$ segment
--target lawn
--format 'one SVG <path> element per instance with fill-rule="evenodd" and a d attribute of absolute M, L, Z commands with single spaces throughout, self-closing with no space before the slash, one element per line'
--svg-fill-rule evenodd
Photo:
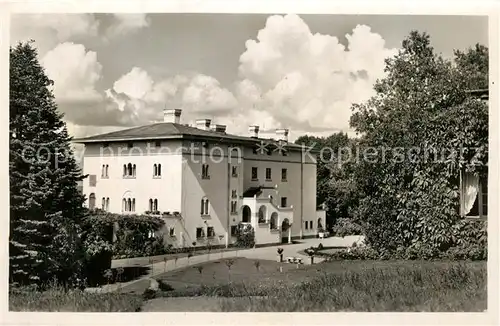
<path fill-rule="evenodd" d="M 9 311 L 32 311 L 55 312 L 132 312 L 139 311 L 143 303 L 143 299 L 141 296 L 128 293 L 110 293 L 106 294 L 90 293 L 78 290 L 74 290 L 66 291 L 61 288 L 56 287 L 42 292 L 24 289 L 12 290 L 9 293 Z"/>
<path fill-rule="evenodd" d="M 162 296 L 173 297 L 182 297 L 205 296 L 205 300 L 210 301 L 215 311 L 482 311 L 486 309 L 487 291 L 486 262 L 376 261 L 351 261 L 331 262 L 297 267 L 290 264 L 282 264 L 282 273 L 279 269 L 280 263 L 269 261 L 260 261 L 258 270 L 254 259 L 237 258 L 230 270 L 223 261 L 204 263 L 201 270 L 194 267 L 167 273 L 157 278 L 172 286 L 174 290 L 163 292 Z"/>
<path fill-rule="evenodd" d="M 209 262 L 162 274 L 157 277 L 163 290 L 153 300 L 146 300 L 141 296 L 149 281 L 139 282 L 121 289 L 119 293 L 102 294 L 54 289 L 44 292 L 10 291 L 9 309 L 13 311 L 97 311 L 101 312 L 136 311 L 256 311 L 268 312 L 297 311 L 331 312 L 336 311 L 436 311 L 440 312 L 461 311 L 484 311 L 487 306 L 487 285 L 486 262 L 408 261 L 339 261 L 310 265 L 296 265 L 271 261 L 236 258 Z M 230 260 L 234 264 L 225 264 Z"/>

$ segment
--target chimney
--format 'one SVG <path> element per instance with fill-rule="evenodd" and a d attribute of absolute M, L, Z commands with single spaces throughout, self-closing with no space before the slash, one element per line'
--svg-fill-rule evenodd
<path fill-rule="evenodd" d="M 211 130 L 217 132 L 221 133 L 225 133 L 226 129 L 226 125 L 217 124 L 213 124 L 212 126 L 211 124 Z"/>
<path fill-rule="evenodd" d="M 257 125 L 251 125 L 250 127 L 249 125 L 249 129 L 250 135 L 251 137 L 258 138 L 259 126 Z"/>
<path fill-rule="evenodd" d="M 288 137 L 289 129 L 276 129 L 276 132 L 277 140 L 288 142 Z"/>
<path fill-rule="evenodd" d="M 174 123 L 179 124 L 182 111 L 181 109 L 166 109 L 163 111 L 164 115 L 164 122 L 169 123 Z"/>
<path fill-rule="evenodd" d="M 196 127 L 199 129 L 206 130 L 210 130 L 211 119 L 199 119 L 197 120 L 196 121 Z"/>

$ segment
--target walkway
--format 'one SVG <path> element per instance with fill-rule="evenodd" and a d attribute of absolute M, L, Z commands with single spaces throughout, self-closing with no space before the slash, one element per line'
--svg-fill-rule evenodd
<path fill-rule="evenodd" d="M 265 247 L 246 249 L 201 255 L 194 256 L 189 258 L 185 257 L 180 258 L 176 261 L 172 260 L 167 261 L 166 265 L 162 262 L 155 263 L 151 265 L 147 265 L 150 269 L 147 274 L 137 279 L 126 283 L 118 284 L 112 284 L 102 287 L 99 292 L 111 292 L 116 290 L 120 287 L 126 287 L 136 282 L 143 281 L 163 273 L 190 266 L 216 260 L 228 258 L 241 257 L 252 259 L 273 260 L 277 260 L 277 254 L 276 250 L 278 246 Z M 301 257 L 305 265 L 310 263 L 308 256 L 297 253 L 312 246 L 317 246 L 321 243 L 324 247 L 350 247 L 352 243 L 360 240 L 361 236 L 347 236 L 343 238 L 337 237 L 332 237 L 324 239 L 301 239 L 299 243 L 280 246 L 284 249 L 283 253 L 284 261 L 288 257 Z M 135 266 L 134 259 L 127 259 L 117 260 L 112 262 L 112 268 L 122 267 Z M 323 260 L 317 256 L 314 261 L 318 263 Z"/>

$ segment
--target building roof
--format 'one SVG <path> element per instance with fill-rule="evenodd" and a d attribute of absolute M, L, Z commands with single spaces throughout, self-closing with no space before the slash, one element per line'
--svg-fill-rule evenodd
<path fill-rule="evenodd" d="M 81 138 L 75 138 L 72 142 L 87 144 L 87 143 L 110 142 L 121 142 L 139 140 L 183 139 L 215 140 L 223 142 L 246 143 L 256 144 L 262 141 L 269 143 L 274 143 L 279 144 L 278 140 L 240 136 L 209 130 L 205 130 L 181 124 L 166 122 L 162 122 L 136 127 L 130 128 L 112 132 Z M 292 143 L 287 143 L 285 147 L 290 149 L 291 148 L 301 149 L 303 146 Z"/>

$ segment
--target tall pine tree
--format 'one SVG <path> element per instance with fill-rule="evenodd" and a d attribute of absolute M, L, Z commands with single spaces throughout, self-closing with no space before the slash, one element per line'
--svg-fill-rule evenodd
<path fill-rule="evenodd" d="M 30 42 L 19 44 L 10 50 L 10 156 L 9 160 L 10 184 L 10 265 L 9 272 L 10 282 L 19 284 L 42 283 L 55 278 L 64 283 L 68 281 L 73 282 L 79 275 L 82 253 L 79 238 L 79 223 L 84 213 L 83 205 L 85 198 L 77 189 L 77 181 L 84 179 L 75 160 L 70 145 L 70 140 L 62 114 L 58 112 L 53 93 L 50 88 L 53 83 L 46 75 L 37 58 L 37 52 Z"/>

